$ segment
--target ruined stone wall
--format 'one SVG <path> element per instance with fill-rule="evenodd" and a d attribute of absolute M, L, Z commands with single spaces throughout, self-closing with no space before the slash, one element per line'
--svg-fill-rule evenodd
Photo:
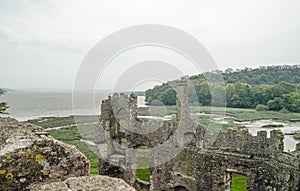
<path fill-rule="evenodd" d="M 230 191 L 232 173 L 246 175 L 247 191 L 252 190 L 259 191 L 263 190 L 294 191 L 299 190 L 299 182 L 300 178 L 299 169 L 300 143 L 295 154 L 290 154 L 283 151 L 283 134 L 279 131 L 272 131 L 270 138 L 267 138 L 265 131 L 259 132 L 257 136 L 253 136 L 246 131 L 240 132 L 234 130 L 231 130 L 220 133 L 216 139 L 214 144 L 208 148 L 202 147 L 197 147 L 192 144 L 185 148 L 174 158 L 170 161 L 153 169 L 151 180 L 151 190 L 177 190 L 222 191 Z M 198 137 L 203 137 L 204 128 L 199 128 Z"/>
<path fill-rule="evenodd" d="M 278 154 L 283 152 L 283 142 L 284 136 L 282 132 L 278 130 L 271 131 L 270 138 L 267 138 L 267 131 L 258 131 L 257 136 L 253 136 L 246 130 L 241 131 L 243 132 L 239 132 L 233 129 L 229 129 L 225 132 L 223 131 L 219 133 L 218 137 L 212 147 L 222 148 L 226 148 L 230 149 L 234 152 L 237 152 L 252 155 L 275 158 L 278 157 Z"/>
<path fill-rule="evenodd" d="M 242 174 L 247 177 L 247 190 L 253 190 L 257 191 L 264 190 L 289 190 L 294 191 L 299 189 L 299 182 L 300 178 L 299 169 L 299 158 L 295 155 L 283 152 L 283 140 L 284 136 L 282 132 L 275 130 L 271 131 L 270 138 L 267 138 L 267 131 L 262 131 L 258 132 L 257 136 L 253 136 L 246 130 L 239 132 L 230 128 L 228 131 L 220 132 L 212 146 L 208 148 L 200 148 L 197 153 L 196 172 L 196 184 L 197 190 L 208 190 L 219 191 L 230 190 L 230 182 L 232 173 Z"/>
<path fill-rule="evenodd" d="M 137 98 L 133 95 L 128 96 L 124 94 L 114 94 L 107 99 L 102 101 L 101 110 L 101 116 L 96 133 L 96 141 L 98 145 L 100 157 L 99 158 L 99 174 L 123 179 L 131 185 L 141 185 L 136 183 L 137 154 L 136 151 L 137 148 L 152 148 L 162 144 L 172 136 L 175 126 L 165 121 L 160 121 L 150 120 L 142 121 L 137 118 Z"/>
<path fill-rule="evenodd" d="M 261 191 L 262 190 L 295 191 L 300 189 L 299 163 L 300 159 L 300 143 L 294 155 L 283 152 L 283 141 L 284 135 L 279 131 L 272 131 L 269 138 L 265 131 L 258 132 L 258 136 L 253 136 L 247 131 L 237 131 L 232 129 L 215 133 L 210 132 L 191 120 L 188 104 L 187 82 L 181 79 L 177 84 L 177 115 L 175 124 L 151 120 L 142 121 L 137 118 L 137 100 L 135 96 L 127 96 L 123 94 L 116 94 L 102 102 L 100 123 L 97 133 L 97 139 L 99 150 L 102 154 L 99 160 L 99 170 L 100 174 L 121 178 L 130 184 L 142 190 L 149 189 L 155 191 L 197 190 L 202 191 L 225 191 L 230 190 L 231 175 L 235 173 L 245 175 L 247 180 L 247 190 Z M 149 161 L 151 174 L 150 179 L 150 186 L 136 182 L 137 153 L 135 149 L 140 147 L 159 148 L 151 150 Z M 126 148 L 122 148 L 121 142 L 126 140 Z M 170 159 L 161 164 L 164 159 Z"/>
<path fill-rule="evenodd" d="M 246 176 L 247 191 L 252 190 L 258 191 L 263 190 L 294 191 L 299 190 L 299 170 L 295 165 L 284 163 L 278 161 L 270 158 L 253 158 L 249 155 L 235 154 L 230 152 L 226 152 L 218 150 L 209 150 L 207 151 L 199 151 L 197 156 L 196 171 L 196 184 L 197 190 L 218 191 L 230 190 L 230 181 L 232 173 L 241 174 Z"/>
<path fill-rule="evenodd" d="M 173 140 L 170 140 L 172 143 L 175 155 L 167 155 L 170 159 L 169 161 L 165 161 L 165 163 L 158 166 L 152 165 L 151 172 L 151 191 L 170 190 L 196 190 L 194 169 L 196 148 L 196 143 L 195 139 L 196 129 L 201 129 L 201 127 L 191 119 L 187 96 L 188 92 L 188 85 L 186 80 L 178 80 L 176 86 L 177 109 Z M 168 151 L 161 150 L 160 153 L 156 154 L 153 158 L 157 160 L 163 160 L 159 157 L 164 157 Z"/>
<path fill-rule="evenodd" d="M 136 173 L 135 168 L 136 164 L 135 157 L 136 153 L 130 147 L 124 148 L 122 146 L 122 142 L 126 137 L 125 127 L 132 126 L 131 121 L 132 118 L 136 118 L 136 112 L 135 110 L 136 106 L 134 101 L 134 97 L 127 98 L 129 97 L 124 94 L 115 94 L 107 99 L 102 101 L 101 110 L 101 116 L 98 127 L 96 133 L 96 141 L 98 145 L 100 155 L 98 164 L 99 166 L 99 174 L 114 177 L 120 178 L 133 185 L 136 179 Z M 130 140 L 127 140 L 127 144 L 130 145 Z M 121 123 L 124 123 L 122 128 Z"/>

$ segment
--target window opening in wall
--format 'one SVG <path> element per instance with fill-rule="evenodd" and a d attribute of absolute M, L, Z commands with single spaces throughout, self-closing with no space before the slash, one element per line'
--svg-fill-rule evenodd
<path fill-rule="evenodd" d="M 137 163 L 138 161 L 137 178 L 139 178 L 141 180 L 148 182 L 150 182 L 150 176 L 149 159 L 149 154 L 150 154 L 148 149 L 144 149 L 140 148 L 137 153 L 138 159 Z"/>
<path fill-rule="evenodd" d="M 229 190 L 234 191 L 246 191 L 246 175 L 234 173 L 231 173 L 231 189 Z"/>

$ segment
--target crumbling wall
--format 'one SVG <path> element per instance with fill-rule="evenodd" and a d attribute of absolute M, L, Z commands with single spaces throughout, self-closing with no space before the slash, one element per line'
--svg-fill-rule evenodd
<path fill-rule="evenodd" d="M 158 121 L 152 120 L 142 121 L 137 118 L 137 97 L 133 95 L 128 96 L 124 94 L 115 94 L 109 96 L 107 100 L 103 100 L 101 106 L 101 116 L 96 133 L 96 141 L 98 145 L 100 155 L 99 160 L 99 174 L 106 175 L 123 179 L 131 185 L 135 185 L 136 178 L 137 158 L 136 149 L 142 147 L 152 148 L 161 144 L 162 144 L 172 136 L 175 126 L 165 121 Z"/>
<path fill-rule="evenodd" d="M 101 110 L 101 116 L 100 120 L 99 125 L 96 132 L 96 140 L 94 140 L 98 143 L 99 153 L 99 174 L 123 179 L 131 185 L 134 185 L 136 178 L 136 154 L 130 145 L 131 145 L 130 140 L 127 140 L 126 144 L 130 146 L 125 147 L 127 148 L 122 147 L 122 142 L 127 137 L 126 132 L 126 127 L 133 127 L 132 120 L 137 117 L 136 108 L 136 97 L 132 96 L 128 97 L 127 95 L 123 94 L 115 94 L 107 99 L 102 101 Z"/>
<path fill-rule="evenodd" d="M 235 153 L 226 151 L 209 149 L 205 151 L 199 149 L 196 159 L 197 160 L 196 167 L 196 184 L 197 190 L 219 191 L 230 190 L 226 181 L 226 177 L 230 176 L 233 173 L 246 175 L 246 180 L 247 190 L 253 190 L 257 191 L 264 190 L 293 191 L 299 190 L 299 170 L 298 166 L 295 166 L 292 161 L 285 161 L 285 163 L 272 158 L 267 158 Z M 296 158 L 290 155 L 290 159 L 294 160 Z"/>
<path fill-rule="evenodd" d="M 280 130 L 273 130 L 270 134 L 270 138 L 267 138 L 267 131 L 258 131 L 257 136 L 252 136 L 246 129 L 241 132 L 237 132 L 239 131 L 233 129 L 229 129 L 226 131 L 221 131 L 218 136 L 213 145 L 213 147 L 220 148 L 227 148 L 232 150 L 232 152 L 237 152 L 245 154 L 258 156 L 265 157 L 277 158 L 279 154 L 284 151 L 283 143 L 284 135 Z"/>
<path fill-rule="evenodd" d="M 156 191 L 165 190 L 196 190 L 194 169 L 196 148 L 196 131 L 203 128 L 191 119 L 187 96 L 188 92 L 188 85 L 186 80 L 178 80 L 176 84 L 177 111 L 176 116 L 176 121 L 174 127 L 173 139 L 170 140 L 172 147 L 169 151 L 167 147 L 166 150 L 161 149 L 159 153 L 153 153 L 153 157 L 152 160 L 157 160 L 164 161 L 161 159 L 166 157 L 170 159 L 164 163 L 157 166 L 152 164 L 151 173 L 151 186 L 150 190 Z M 174 155 L 166 154 L 171 151 L 175 153 Z"/>
<path fill-rule="evenodd" d="M 208 190 L 219 191 L 230 190 L 230 184 L 226 181 L 230 181 L 230 177 L 232 173 L 242 174 L 246 176 L 247 190 L 291 190 L 295 191 L 299 189 L 299 182 L 300 178 L 299 169 L 299 158 L 295 155 L 283 152 L 283 140 L 284 136 L 282 132 L 277 130 L 271 131 L 270 138 L 267 137 L 267 131 L 259 131 L 256 136 L 251 135 L 246 129 L 240 132 L 230 128 L 228 131 L 223 131 L 219 133 L 213 145 L 207 148 L 199 148 L 197 155 L 196 172 L 196 184 L 198 190 Z"/>
<path fill-rule="evenodd" d="M 108 191 L 135 191 L 135 189 L 126 183 L 124 180 L 105 176 L 85 176 L 83 177 L 73 177 L 63 181 L 51 183 L 38 186 L 31 189 L 33 191 L 48 190 L 46 191 L 57 190 L 61 191 L 80 190 L 87 190 Z"/>
<path fill-rule="evenodd" d="M 122 178 L 132 185 L 137 185 L 136 180 L 137 155 L 135 149 L 141 147 L 152 148 L 149 159 L 150 169 L 150 190 L 156 191 L 197 190 L 225 191 L 230 190 L 231 175 L 234 173 L 246 175 L 247 190 L 259 191 L 264 190 L 293 191 L 300 190 L 300 177 L 299 172 L 300 148 L 299 144 L 295 155 L 283 152 L 283 141 L 284 135 L 279 131 L 272 131 L 269 139 L 265 131 L 258 132 L 257 136 L 253 136 L 247 131 L 238 131 L 231 129 L 224 131 L 213 133 L 194 122 L 191 118 L 188 103 L 188 83 L 184 80 L 179 80 L 176 85 L 177 93 L 177 105 L 176 122 L 172 124 L 167 122 L 151 121 L 142 121 L 137 118 L 137 100 L 135 96 L 127 96 L 123 94 L 115 94 L 102 102 L 101 111 L 101 117 L 97 133 L 97 139 L 99 150 L 102 154 L 99 160 L 99 170 L 100 174 Z M 126 148 L 122 148 L 121 142 L 126 140 Z M 142 189 L 148 189 L 148 185 Z"/>

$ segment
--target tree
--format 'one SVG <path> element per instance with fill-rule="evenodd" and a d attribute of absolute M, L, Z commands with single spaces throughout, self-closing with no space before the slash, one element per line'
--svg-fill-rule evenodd
<path fill-rule="evenodd" d="M 298 92 L 291 92 L 291 93 L 283 95 L 282 99 L 283 101 L 283 108 L 284 108 L 290 111 L 295 112 L 300 112 L 300 96 Z"/>
<path fill-rule="evenodd" d="M 255 109 L 257 111 L 265 111 L 269 110 L 268 106 L 262 105 L 263 104 L 258 104 Z"/>
<path fill-rule="evenodd" d="M 0 102 L 0 114 L 8 114 L 5 112 L 8 107 L 8 105 L 4 102 Z M 0 97 L 1 95 L 1 94 L 5 93 L 4 92 L 1 88 L 0 91 Z"/>
<path fill-rule="evenodd" d="M 267 105 L 271 111 L 272 110 L 278 111 L 283 108 L 283 102 L 282 98 L 278 97 L 277 97 L 273 100 L 269 100 L 267 103 Z"/>
<path fill-rule="evenodd" d="M 8 105 L 4 102 L 0 102 L 0 114 L 8 114 L 5 112 L 8 107 Z M 7 91 L 5 89 L 1 89 L 0 87 L 0 97 L 2 93 L 3 94 Z"/>
<path fill-rule="evenodd" d="M 0 114 L 7 114 L 7 112 L 5 112 L 8 107 L 6 103 L 4 102 L 0 102 Z"/>
<path fill-rule="evenodd" d="M 198 84 L 195 84 L 194 86 L 197 96 L 197 100 L 190 100 L 190 101 L 198 103 L 201 105 L 206 105 L 204 106 L 210 105 L 211 101 L 211 94 L 208 84 L 206 82 L 202 82 Z M 193 96 L 194 98 L 194 95 Z"/>
<path fill-rule="evenodd" d="M 238 96 L 240 95 L 234 94 L 231 99 L 232 105 L 234 107 L 241 108 L 242 106 L 242 101 L 240 97 Z"/>

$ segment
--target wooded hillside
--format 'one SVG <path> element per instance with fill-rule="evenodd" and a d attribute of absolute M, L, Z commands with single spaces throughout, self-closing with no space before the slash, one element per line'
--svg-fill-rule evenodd
<path fill-rule="evenodd" d="M 295 65 L 291 66 L 287 65 L 281 66 L 264 66 L 254 69 L 247 68 L 240 70 L 227 69 L 224 71 L 214 71 L 189 77 L 193 84 L 197 95 L 197 100 L 192 100 L 196 98 L 190 97 L 190 103 L 198 102 L 202 105 L 211 105 L 211 98 L 220 96 L 222 95 L 217 95 L 226 88 L 226 104 L 228 107 L 245 108 L 257 108 L 257 110 L 276 110 L 300 112 L 300 65 Z M 168 105 L 172 105 L 176 104 L 176 93 L 173 87 L 175 87 L 175 81 L 171 81 L 158 86 L 156 86 L 152 89 L 147 90 L 145 94 L 147 102 L 152 105 L 163 104 Z M 211 80 L 207 81 L 206 79 L 222 73 L 225 83 L 225 87 L 215 84 Z M 215 102 L 214 106 L 223 106 L 224 103 Z"/>

